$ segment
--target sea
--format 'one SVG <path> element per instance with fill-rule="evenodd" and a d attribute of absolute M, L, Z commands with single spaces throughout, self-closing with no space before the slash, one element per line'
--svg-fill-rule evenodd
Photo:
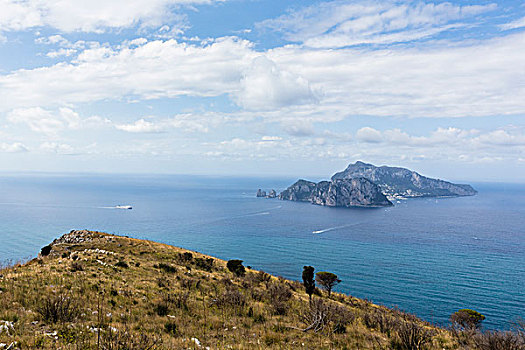
<path fill-rule="evenodd" d="M 473 308 L 485 315 L 484 327 L 488 329 L 511 329 L 518 318 L 525 318 L 525 186 L 520 184 L 472 183 L 479 192 L 476 196 L 453 198 L 426 198 L 397 201 L 392 208 L 331 208 L 302 203 L 254 197 L 258 188 L 281 191 L 296 180 L 292 178 L 244 178 L 166 175 L 6 174 L 0 176 L 0 262 L 6 265 L 34 258 L 43 246 L 72 229 L 90 229 L 171 244 L 225 259 L 242 259 L 244 265 L 295 280 L 300 280 L 303 266 L 310 265 L 318 271 L 329 271 L 337 274 L 342 281 L 334 290 L 384 305 L 397 307 L 438 325 L 447 325 L 450 314 L 462 308 Z M 132 205 L 132 210 L 114 208 L 118 205 Z"/>

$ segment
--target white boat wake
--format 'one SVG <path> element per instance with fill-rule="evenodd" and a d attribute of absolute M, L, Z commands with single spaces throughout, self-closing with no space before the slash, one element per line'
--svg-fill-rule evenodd
<path fill-rule="evenodd" d="M 350 224 L 339 226 L 328 228 L 320 230 L 312 231 L 313 234 L 319 234 L 327 232 L 336 230 L 353 226 L 360 224 L 358 223 L 353 223 L 351 224 Z"/>
<path fill-rule="evenodd" d="M 118 209 L 131 210 L 132 208 L 132 206 L 128 205 L 118 205 L 114 206 L 109 206 L 111 207 L 106 206 L 102 207 L 97 207 L 100 209 Z"/>

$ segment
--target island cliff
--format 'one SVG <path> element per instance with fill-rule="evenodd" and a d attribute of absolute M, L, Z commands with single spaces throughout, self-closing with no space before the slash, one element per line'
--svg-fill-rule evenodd
<path fill-rule="evenodd" d="M 327 181 L 323 181 L 316 183 L 304 180 L 299 180 L 279 195 L 280 199 L 285 200 L 310 202 L 314 204 L 333 207 L 374 207 L 391 206 L 392 204 L 374 183 L 364 178 L 347 179 Z"/>
<path fill-rule="evenodd" d="M 332 176 L 332 180 L 350 179 L 358 177 L 363 177 L 371 181 L 379 186 L 382 192 L 390 198 L 438 197 L 451 196 L 471 196 L 477 193 L 470 185 L 462 184 L 456 184 L 438 179 L 434 179 L 423 176 L 416 172 L 405 168 L 384 166 L 379 167 L 359 161 L 349 165 L 344 171 L 339 172 Z"/>
<path fill-rule="evenodd" d="M 332 176 L 331 181 L 322 181 L 318 183 L 300 179 L 278 195 L 281 200 L 309 202 L 318 205 L 334 207 L 377 207 L 392 206 L 391 200 L 420 197 L 436 197 L 471 196 L 477 193 L 469 184 L 456 184 L 442 180 L 425 177 L 416 172 L 404 168 L 383 166 L 379 167 L 359 161 L 350 165 L 343 171 Z"/>

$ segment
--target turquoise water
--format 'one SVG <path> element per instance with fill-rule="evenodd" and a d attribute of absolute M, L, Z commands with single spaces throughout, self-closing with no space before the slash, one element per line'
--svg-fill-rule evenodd
<path fill-rule="evenodd" d="M 449 314 L 460 308 L 473 308 L 486 315 L 485 327 L 507 329 L 519 317 L 525 317 L 525 186 L 502 184 L 473 184 L 480 194 L 473 197 L 438 199 L 418 199 L 403 201 L 392 208 L 376 209 L 344 209 L 315 206 L 310 204 L 254 198 L 257 188 L 281 190 L 297 179 L 243 179 L 176 176 L 98 176 L 18 175 L 0 177 L 0 260 L 19 260 L 35 256 L 40 248 L 61 234 L 73 229 L 92 229 L 150 239 L 183 247 L 226 259 L 238 258 L 244 260 L 246 265 L 292 279 L 300 279 L 302 266 L 306 264 L 338 274 L 343 281 L 336 290 L 387 305 L 395 305 L 435 323 L 446 324 Z M 108 209 L 118 204 L 133 205 L 133 210 Z"/>

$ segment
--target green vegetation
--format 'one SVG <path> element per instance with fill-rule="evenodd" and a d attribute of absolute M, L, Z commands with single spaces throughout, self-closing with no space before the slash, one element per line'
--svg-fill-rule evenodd
<path fill-rule="evenodd" d="M 485 318 L 485 316 L 478 312 L 474 310 L 468 309 L 461 309 L 451 315 L 450 318 L 451 324 L 455 327 L 465 329 L 480 328 L 482 322 Z"/>
<path fill-rule="evenodd" d="M 338 276 L 330 272 L 325 272 L 324 271 L 316 273 L 316 280 L 321 286 L 324 289 L 328 292 L 328 296 L 330 296 L 332 291 L 333 287 L 340 283 L 341 281 L 338 277 Z"/>
<path fill-rule="evenodd" d="M 240 277 L 244 276 L 246 272 L 245 268 L 242 263 L 244 262 L 241 260 L 232 259 L 234 260 L 229 260 L 227 263 L 227 267 L 229 271 L 233 273 L 235 276 Z"/>
<path fill-rule="evenodd" d="M 477 330 L 449 330 L 433 326 L 411 315 L 349 296 L 336 293 L 319 296 L 315 291 L 313 268 L 304 270 L 303 283 L 277 278 L 262 271 L 245 270 L 241 260 L 224 261 L 167 245 L 97 232 L 75 231 L 52 244 L 46 256 L 42 255 L 23 265 L 0 268 L 0 343 L 20 349 L 201 349 L 341 349 L 425 349 L 429 350 L 456 349 L 523 349 L 525 328 L 515 332 L 481 332 Z"/>
<path fill-rule="evenodd" d="M 304 266 L 303 269 L 302 278 L 305 289 L 306 295 L 307 293 L 309 297 L 309 301 L 311 304 L 312 299 L 312 295 L 315 291 L 314 269 L 312 266 Z"/>

